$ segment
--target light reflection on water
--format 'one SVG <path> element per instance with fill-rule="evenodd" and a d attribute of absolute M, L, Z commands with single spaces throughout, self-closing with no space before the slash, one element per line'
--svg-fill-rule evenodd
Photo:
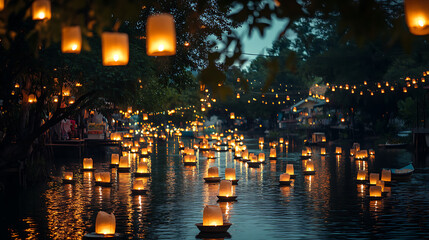
<path fill-rule="evenodd" d="M 79 239 L 86 233 L 94 231 L 95 214 L 101 210 L 114 213 L 117 221 L 117 232 L 124 233 L 127 238 L 166 239 L 194 239 L 198 232 L 194 224 L 202 221 L 202 211 L 205 204 L 219 204 L 224 214 L 224 219 L 233 223 L 229 231 L 233 239 L 278 239 L 323 238 L 328 239 L 341 237 L 352 238 L 407 238 L 428 236 L 429 232 L 429 219 L 425 217 L 429 215 L 429 175 L 424 173 L 416 173 L 409 182 L 394 183 L 389 196 L 380 200 L 370 200 L 366 197 L 368 190 L 367 185 L 355 183 L 357 170 L 379 171 L 383 167 L 396 167 L 411 160 L 411 155 L 405 151 L 378 151 L 375 159 L 360 162 L 350 158 L 344 153 L 340 156 L 332 155 L 320 156 L 318 147 L 314 147 L 312 160 L 315 165 L 316 175 L 302 175 L 305 162 L 300 160 L 301 149 L 283 145 L 278 151 L 278 160 L 268 160 L 259 168 L 248 168 L 246 163 L 234 160 L 231 151 L 216 153 L 216 159 L 210 160 L 200 154 L 197 166 L 183 166 L 177 147 L 177 139 L 169 142 L 154 142 L 153 153 L 149 159 L 141 159 L 134 154 L 130 154 L 131 172 L 135 171 L 139 161 L 147 161 L 152 174 L 151 178 L 141 178 L 149 192 L 145 195 L 132 195 L 131 190 L 134 179 L 133 174 L 119 172 L 115 169 L 109 169 L 108 158 L 94 158 L 97 170 L 110 171 L 113 183 L 111 187 L 95 186 L 92 172 L 79 172 L 81 161 L 77 160 L 72 163 L 66 163 L 65 168 L 74 170 L 77 181 L 75 185 L 61 184 L 58 178 L 53 178 L 42 191 L 43 206 L 28 209 L 25 202 L 20 202 L 24 209 L 12 217 L 13 221 L 8 224 L 8 237 L 34 239 L 46 238 L 59 239 Z M 203 178 L 207 173 L 208 167 L 219 166 L 219 173 L 222 178 L 226 167 L 235 167 L 239 183 L 234 188 L 238 201 L 230 203 L 217 203 L 218 188 L 220 184 L 204 184 Z M 278 186 L 279 175 L 284 172 L 288 163 L 293 163 L 297 177 L 290 186 Z M 261 152 L 256 139 L 246 141 L 250 152 L 257 153 Z M 184 141 L 188 146 L 192 146 L 193 141 Z M 263 150 L 268 157 L 269 151 L 266 146 Z M 109 147 L 107 156 L 113 151 Z"/>

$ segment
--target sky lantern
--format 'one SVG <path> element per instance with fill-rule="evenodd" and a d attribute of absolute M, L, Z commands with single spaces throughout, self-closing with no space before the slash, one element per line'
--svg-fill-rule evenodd
<path fill-rule="evenodd" d="M 28 103 L 36 103 L 37 101 L 37 99 L 35 95 L 34 94 L 30 94 L 28 97 Z"/>
<path fill-rule="evenodd" d="M 405 12 L 405 16 L 408 27 L 410 32 L 415 35 L 425 35 L 429 34 L 429 1 L 425 0 L 405 0 L 404 2 Z"/>
<path fill-rule="evenodd" d="M 80 26 L 74 26 L 70 27 L 63 27 L 62 30 L 62 34 L 61 49 L 63 53 L 77 53 L 77 54 L 81 52 L 82 40 L 81 30 Z"/>
<path fill-rule="evenodd" d="M 43 20 L 47 19 L 47 20 L 51 19 L 51 2 L 48 0 L 37 0 L 33 2 L 32 7 L 32 19 L 35 20 Z"/>
<path fill-rule="evenodd" d="M 115 234 L 116 222 L 114 214 L 109 214 L 103 211 L 99 211 L 96 218 L 95 230 L 97 234 L 101 234 L 106 235 L 111 234 Z"/>
<path fill-rule="evenodd" d="M 176 54 L 176 35 L 174 19 L 171 14 L 164 13 L 160 14 L 149 16 L 147 20 L 146 33 L 146 47 L 147 55 L 152 56 L 170 56 Z"/>
<path fill-rule="evenodd" d="M 232 112 L 230 114 L 230 119 L 235 119 L 235 114 L 236 113 Z"/>
<path fill-rule="evenodd" d="M 128 34 L 124 33 L 112 32 L 103 32 L 102 35 L 102 62 L 104 66 L 112 66 L 127 65 L 129 58 L 129 43 Z"/>

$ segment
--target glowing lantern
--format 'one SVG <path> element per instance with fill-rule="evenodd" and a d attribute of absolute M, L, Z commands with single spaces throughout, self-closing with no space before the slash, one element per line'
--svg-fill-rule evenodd
<path fill-rule="evenodd" d="M 62 30 L 62 35 L 61 48 L 63 53 L 80 53 L 81 51 L 82 39 L 81 32 L 81 28 L 78 26 L 75 26 L 71 27 L 63 27 Z"/>
<path fill-rule="evenodd" d="M 232 181 L 236 181 L 236 170 L 233 168 L 225 168 L 225 179 L 228 180 Z"/>
<path fill-rule="evenodd" d="M 390 182 L 391 180 L 391 170 L 385 169 L 383 169 L 381 173 L 381 180 L 385 182 Z"/>
<path fill-rule="evenodd" d="M 359 170 L 357 174 L 357 180 L 360 181 L 365 181 L 367 176 L 367 172 L 363 170 Z"/>
<path fill-rule="evenodd" d="M 376 186 L 380 186 L 381 187 L 381 191 L 384 192 L 385 185 L 384 181 L 378 180 L 377 179 Z"/>
<path fill-rule="evenodd" d="M 368 154 L 367 150 L 361 150 L 357 152 L 356 153 L 356 159 L 364 159 L 368 158 Z"/>
<path fill-rule="evenodd" d="M 137 153 L 139 149 L 138 147 L 134 146 L 132 147 L 131 147 L 130 151 L 133 153 Z"/>
<path fill-rule="evenodd" d="M 93 170 L 93 159 L 91 158 L 84 158 L 83 161 L 83 169 L 86 170 Z"/>
<path fill-rule="evenodd" d="M 143 180 L 135 180 L 133 184 L 133 190 L 144 190 L 144 184 Z"/>
<path fill-rule="evenodd" d="M 28 97 L 28 103 L 36 103 L 37 101 L 37 99 L 35 95 L 34 94 L 30 94 Z"/>
<path fill-rule="evenodd" d="M 218 197 L 227 197 L 225 198 L 232 197 L 233 195 L 233 193 L 232 182 L 228 180 L 221 180 L 220 183 Z"/>
<path fill-rule="evenodd" d="M 223 218 L 222 211 L 220 207 L 215 205 L 206 205 L 203 212 L 203 225 L 206 226 L 219 226 L 223 225 Z"/>
<path fill-rule="evenodd" d="M 143 120 L 146 121 L 148 120 L 148 116 L 145 112 L 143 115 Z"/>
<path fill-rule="evenodd" d="M 284 138 L 280 138 L 279 140 L 279 144 L 284 144 Z"/>
<path fill-rule="evenodd" d="M 73 172 L 63 172 L 63 183 L 70 183 L 74 182 L 73 177 Z"/>
<path fill-rule="evenodd" d="M 146 41 L 147 55 L 152 56 L 170 56 L 176 54 L 176 34 L 175 30 L 174 19 L 172 15 L 163 13 L 165 14 L 152 15 L 148 17 L 147 22 L 146 31 L 147 39 Z"/>
<path fill-rule="evenodd" d="M 309 174 L 314 174 L 315 172 L 314 165 L 313 161 L 309 160 L 308 160 L 305 165 L 305 166 L 304 174 L 311 175 Z"/>
<path fill-rule="evenodd" d="M 370 183 L 371 185 L 375 185 L 380 178 L 378 173 L 371 173 L 370 176 Z"/>
<path fill-rule="evenodd" d="M 0 10 L 1 12 L 4 8 L 4 1 L 6 0 L 0 0 Z"/>
<path fill-rule="evenodd" d="M 109 214 L 103 211 L 98 212 L 96 219 L 95 230 L 95 232 L 98 234 L 105 234 L 103 235 L 111 234 L 115 234 L 116 223 L 114 214 Z"/>
<path fill-rule="evenodd" d="M 405 87 L 403 87 L 403 93 L 407 93 L 407 88 Z"/>
<path fill-rule="evenodd" d="M 185 155 L 183 159 L 184 164 L 187 165 L 196 165 L 197 161 L 197 159 L 195 155 Z"/>
<path fill-rule="evenodd" d="M 56 103 L 59 101 L 59 97 L 57 96 L 53 96 L 53 102 Z"/>
<path fill-rule="evenodd" d="M 111 133 L 110 138 L 111 140 L 116 141 L 122 141 L 122 137 L 121 133 L 117 132 L 118 133 Z"/>
<path fill-rule="evenodd" d="M 127 156 L 121 156 L 119 163 L 119 169 L 123 169 L 126 170 L 130 168 L 130 165 L 129 160 Z"/>
<path fill-rule="evenodd" d="M 295 175 L 294 172 L 294 168 L 293 164 L 287 164 L 286 169 L 286 173 L 290 175 L 292 179 Z"/>
<path fill-rule="evenodd" d="M 114 165 L 119 165 L 119 154 L 112 154 L 111 157 L 111 163 L 109 164 Z"/>
<path fill-rule="evenodd" d="M 429 2 L 422 0 L 404 0 L 405 13 L 406 21 L 410 32 L 415 35 L 425 35 L 429 34 Z"/>
<path fill-rule="evenodd" d="M 208 169 L 208 173 L 207 177 L 210 178 L 218 178 L 219 176 L 218 167 L 217 167 L 213 166 L 215 167 L 211 167 Z"/>
<path fill-rule="evenodd" d="M 249 159 L 249 153 L 247 149 L 246 148 L 243 152 L 242 150 L 242 161 L 248 161 Z"/>
<path fill-rule="evenodd" d="M 280 181 L 290 181 L 290 175 L 288 173 L 284 173 L 280 175 Z"/>
<path fill-rule="evenodd" d="M 111 176 L 109 172 L 103 172 L 99 173 L 95 173 L 95 175 L 94 173 L 95 179 L 96 184 L 110 184 L 111 182 Z"/>
<path fill-rule="evenodd" d="M 326 149 L 325 148 L 321 148 L 321 153 L 319 154 L 323 155 L 326 155 Z"/>
<path fill-rule="evenodd" d="M 37 0 L 33 2 L 32 7 L 32 19 L 35 20 L 40 20 L 51 19 L 51 2 L 48 0 Z"/>
<path fill-rule="evenodd" d="M 369 155 L 373 156 L 374 154 L 375 156 L 375 151 L 373 149 L 369 149 Z"/>
<path fill-rule="evenodd" d="M 230 114 L 230 119 L 235 119 L 235 114 L 236 113 L 232 112 Z"/>
<path fill-rule="evenodd" d="M 234 158 L 237 159 L 241 159 L 242 157 L 242 151 L 238 149 L 237 149 L 234 154 Z M 238 145 L 237 147 L 239 147 Z"/>
<path fill-rule="evenodd" d="M 138 164 L 137 173 L 149 173 L 148 164 L 146 162 L 142 161 Z"/>
<path fill-rule="evenodd" d="M 258 156 L 258 161 L 260 162 L 264 162 L 265 160 L 265 154 L 263 153 L 259 153 Z"/>
<path fill-rule="evenodd" d="M 342 153 L 342 148 L 340 147 L 336 147 L 335 153 L 338 155 L 341 155 Z"/>
<path fill-rule="evenodd" d="M 127 65 L 129 58 L 129 41 L 127 33 L 107 32 L 103 32 L 102 35 L 102 62 L 104 66 L 110 66 Z"/>
<path fill-rule="evenodd" d="M 378 198 L 382 196 L 382 190 L 381 186 L 370 186 L 369 191 L 369 195 L 370 197 L 374 197 Z"/>
<path fill-rule="evenodd" d="M 75 97 L 71 96 L 73 97 L 70 97 L 69 102 L 69 104 L 74 104 L 75 102 Z"/>
<path fill-rule="evenodd" d="M 263 145 L 264 143 L 264 139 L 265 138 L 261 137 L 259 139 L 259 145 Z"/>
<path fill-rule="evenodd" d="M 215 156 L 215 152 L 213 151 L 209 151 L 207 154 L 207 158 L 210 159 L 215 159 L 216 157 Z"/>
<path fill-rule="evenodd" d="M 270 152 L 269 158 L 274 160 L 275 159 L 277 158 L 276 149 L 272 148 L 271 147 Z"/>

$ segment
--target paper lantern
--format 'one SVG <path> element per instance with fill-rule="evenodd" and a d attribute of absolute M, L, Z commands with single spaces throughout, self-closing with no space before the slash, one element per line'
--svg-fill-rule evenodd
<path fill-rule="evenodd" d="M 36 103 L 37 101 L 37 99 L 35 95 L 34 94 L 30 94 L 28 97 L 28 103 Z"/>
<path fill-rule="evenodd" d="M 134 146 L 132 147 L 131 147 L 130 151 L 133 153 L 137 153 L 139 149 L 138 147 Z"/>
<path fill-rule="evenodd" d="M 203 211 L 203 226 L 219 226 L 223 225 L 223 218 L 222 211 L 220 207 L 215 205 L 206 205 Z"/>
<path fill-rule="evenodd" d="M 405 12 L 405 16 L 408 27 L 410 32 L 415 35 L 425 35 L 429 34 L 429 2 L 426 0 L 405 0 L 404 2 Z"/>
<path fill-rule="evenodd" d="M 260 162 L 264 162 L 265 160 L 265 154 L 263 153 L 259 153 L 258 156 L 258 161 Z"/>
<path fill-rule="evenodd" d="M 242 152 L 242 157 L 243 161 L 248 161 L 249 159 L 249 153 L 247 149 L 243 151 Z"/>
<path fill-rule="evenodd" d="M 183 162 L 186 163 L 196 163 L 197 159 L 195 155 L 185 155 L 183 159 Z"/>
<path fill-rule="evenodd" d="M 280 138 L 279 141 L 280 144 L 284 144 L 284 138 Z"/>
<path fill-rule="evenodd" d="M 385 169 L 383 169 L 381 173 L 381 180 L 385 182 L 390 182 L 391 180 L 391 170 Z"/>
<path fill-rule="evenodd" d="M 111 182 L 111 178 L 110 178 L 111 176 L 109 172 L 102 172 L 98 173 L 95 173 L 94 175 L 96 183 L 97 182 L 105 183 L 109 183 Z"/>
<path fill-rule="evenodd" d="M 234 153 L 234 157 L 237 159 L 242 158 L 242 151 L 240 150 L 236 150 Z"/>
<path fill-rule="evenodd" d="M 357 174 L 357 180 L 360 181 L 365 181 L 367 176 L 367 172 L 363 170 L 359 170 Z"/>
<path fill-rule="evenodd" d="M 43 20 L 47 19 L 47 20 L 51 19 L 51 2 L 48 0 L 35 0 L 32 5 L 32 19 L 35 20 Z"/>
<path fill-rule="evenodd" d="M 313 172 L 314 170 L 314 164 L 313 162 L 309 160 L 309 161 L 306 162 L 306 167 L 305 171 L 308 172 Z"/>
<path fill-rule="evenodd" d="M 64 175 L 63 179 L 71 181 L 72 179 L 73 181 L 73 172 L 65 172 L 63 173 Z"/>
<path fill-rule="evenodd" d="M 138 164 L 137 171 L 135 172 L 140 173 L 149 173 L 148 164 L 146 162 L 142 161 Z"/>
<path fill-rule="evenodd" d="M 335 153 L 339 155 L 342 154 L 342 148 L 340 147 L 336 147 Z"/>
<path fill-rule="evenodd" d="M 111 163 L 109 164 L 114 165 L 119 165 L 119 154 L 112 154 L 111 157 Z"/>
<path fill-rule="evenodd" d="M 119 164 L 119 168 L 129 168 L 130 166 L 130 165 L 129 161 L 128 156 L 121 156 Z"/>
<path fill-rule="evenodd" d="M 135 180 L 133 184 L 133 190 L 144 190 L 144 184 L 143 180 Z"/>
<path fill-rule="evenodd" d="M 93 169 L 93 159 L 91 158 L 84 158 L 83 161 L 83 168 L 84 170 L 88 169 L 89 170 Z"/>
<path fill-rule="evenodd" d="M 225 168 L 225 178 L 226 180 L 230 180 L 232 181 L 236 180 L 236 170 L 233 168 Z"/>
<path fill-rule="evenodd" d="M 290 181 L 290 175 L 288 173 L 284 173 L 280 175 L 280 180 L 281 182 L 285 182 Z"/>
<path fill-rule="evenodd" d="M 52 102 L 53 100 L 54 103 L 58 103 L 59 99 L 59 97 L 57 96 L 53 96 Z"/>
<path fill-rule="evenodd" d="M 381 186 L 370 186 L 369 191 L 370 198 L 371 197 L 381 197 L 382 195 L 382 190 Z"/>
<path fill-rule="evenodd" d="M 290 175 L 294 175 L 294 168 L 293 164 L 287 164 L 286 169 L 286 173 L 288 173 Z"/>
<path fill-rule="evenodd" d="M 61 48 L 63 53 L 79 53 L 81 52 L 82 40 L 81 30 L 80 26 L 74 26 L 72 27 L 63 27 L 62 30 L 62 35 Z"/>
<path fill-rule="evenodd" d="M 357 152 L 355 157 L 357 158 L 355 159 L 363 159 L 368 158 L 368 151 L 366 150 L 361 150 Z"/>
<path fill-rule="evenodd" d="M 270 159 L 274 159 L 277 158 L 276 149 L 275 148 L 271 148 L 270 151 L 269 159 L 270 157 Z"/>
<path fill-rule="evenodd" d="M 145 112 L 143 115 L 143 120 L 146 121 L 148 120 L 148 116 Z"/>
<path fill-rule="evenodd" d="M 129 58 L 129 41 L 127 33 L 105 32 L 102 35 L 102 61 L 104 66 L 110 66 L 127 65 Z"/>
<path fill-rule="evenodd" d="M 236 113 L 232 112 L 230 114 L 230 119 L 235 119 L 235 114 Z"/>
<path fill-rule="evenodd" d="M 356 153 L 355 149 L 351 148 L 353 149 L 350 149 L 350 156 L 354 156 Z"/>
<path fill-rule="evenodd" d="M 208 169 L 208 173 L 207 177 L 210 178 L 218 178 L 219 176 L 218 167 L 214 166 L 215 167 L 211 167 Z"/>
<path fill-rule="evenodd" d="M 214 159 L 215 157 L 215 152 L 213 151 L 209 151 L 207 154 L 207 158 L 210 159 Z"/>
<path fill-rule="evenodd" d="M 75 102 L 75 97 L 73 96 L 71 97 L 70 98 L 68 102 L 70 104 L 74 104 Z"/>
<path fill-rule="evenodd" d="M 369 181 L 370 179 L 370 184 L 373 185 L 377 184 L 376 183 L 380 178 L 379 179 L 379 174 L 377 173 L 371 173 L 370 176 Z"/>
<path fill-rule="evenodd" d="M 323 155 L 326 155 L 326 149 L 325 148 L 321 148 L 321 153 L 319 154 Z"/>
<path fill-rule="evenodd" d="M 169 14 L 164 13 L 164 14 L 153 15 L 148 17 L 147 21 L 146 30 L 146 41 L 147 55 L 152 56 L 170 56 L 176 54 L 176 36 L 174 20 L 173 16 Z"/>
<path fill-rule="evenodd" d="M 218 196 L 224 197 L 228 197 L 233 196 L 233 193 L 232 182 L 228 180 L 222 180 L 221 179 L 219 188 L 219 192 Z"/>
<path fill-rule="evenodd" d="M 373 149 L 369 149 L 369 155 L 375 155 L 375 151 Z"/>
<path fill-rule="evenodd" d="M 114 214 L 109 214 L 103 211 L 98 212 L 96 219 L 95 230 L 95 232 L 98 234 L 105 234 L 103 235 L 111 234 L 115 234 L 116 223 Z"/>
<path fill-rule="evenodd" d="M 259 144 L 262 145 L 264 144 L 264 139 L 265 138 L 261 137 L 259 139 Z"/>
<path fill-rule="evenodd" d="M 141 155 L 145 155 L 144 156 L 148 155 L 148 148 L 141 148 Z"/>

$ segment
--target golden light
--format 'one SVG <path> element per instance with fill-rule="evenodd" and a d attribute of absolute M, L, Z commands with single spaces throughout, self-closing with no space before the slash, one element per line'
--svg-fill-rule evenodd
<path fill-rule="evenodd" d="M 240 94 L 238 92 L 236 95 L 237 100 L 238 99 L 240 99 Z"/>
<path fill-rule="evenodd" d="M 286 173 L 292 176 L 294 175 L 294 168 L 293 164 L 287 164 L 286 169 Z"/>
<path fill-rule="evenodd" d="M 230 180 L 232 181 L 236 180 L 236 170 L 233 168 L 225 168 L 225 178 L 226 180 Z"/>
<path fill-rule="evenodd" d="M 369 149 L 369 155 L 375 155 L 375 150 L 371 149 Z"/>
<path fill-rule="evenodd" d="M 143 180 L 135 180 L 133 183 L 133 190 L 143 190 L 144 188 L 144 184 Z"/>
<path fill-rule="evenodd" d="M 20 86 L 19 83 L 15 83 L 14 87 L 17 88 L 21 87 Z"/>
<path fill-rule="evenodd" d="M 81 30 L 80 26 L 74 26 L 72 27 L 63 27 L 62 30 L 62 35 L 61 48 L 63 53 L 79 53 L 81 52 L 82 40 Z"/>
<path fill-rule="evenodd" d="M 75 97 L 72 96 L 72 98 L 71 96 L 68 103 L 70 104 L 74 104 L 75 102 Z"/>
<path fill-rule="evenodd" d="M 284 173 L 280 175 L 280 179 L 278 180 L 283 181 L 285 182 L 290 181 L 290 174 L 286 173 Z"/>
<path fill-rule="evenodd" d="M 147 55 L 152 56 L 170 56 L 176 54 L 176 34 L 174 20 L 173 15 L 164 13 L 161 14 L 149 16 L 147 20 L 146 31 L 147 40 L 146 41 Z"/>
<path fill-rule="evenodd" d="M 391 180 L 391 170 L 385 169 L 383 169 L 381 173 L 381 180 L 384 182 L 390 182 Z"/>
<path fill-rule="evenodd" d="M 265 153 L 259 153 L 258 156 L 258 161 L 260 162 L 264 162 L 265 160 Z"/>
<path fill-rule="evenodd" d="M 314 162 L 310 160 L 309 159 L 306 163 L 305 173 L 306 172 L 311 172 L 315 171 L 314 164 Z"/>
<path fill-rule="evenodd" d="M 116 222 L 114 214 L 109 214 L 103 211 L 98 212 L 96 219 L 95 230 L 95 232 L 98 234 L 105 234 L 103 235 L 111 234 L 115 234 Z"/>
<path fill-rule="evenodd" d="M 37 101 L 37 99 L 35 95 L 34 94 L 30 94 L 28 97 L 28 103 L 36 103 Z"/>
<path fill-rule="evenodd" d="M 270 159 L 274 159 L 277 158 L 276 149 L 275 148 L 271 148 L 270 151 L 269 157 Z"/>
<path fill-rule="evenodd" d="M 43 20 L 47 19 L 47 20 L 51 19 L 51 2 L 48 0 L 37 0 L 33 2 L 32 7 L 32 19 L 35 20 Z"/>
<path fill-rule="evenodd" d="M 370 173 L 370 178 L 369 176 L 370 183 L 371 185 L 375 185 L 380 178 L 378 173 Z"/>
<path fill-rule="evenodd" d="M 284 144 L 284 138 L 279 138 L 279 144 Z"/>
<path fill-rule="evenodd" d="M 214 166 L 215 167 L 210 167 L 208 170 L 208 172 L 207 177 L 210 178 L 218 178 L 219 176 L 219 174 L 218 167 Z"/>
<path fill-rule="evenodd" d="M 336 147 L 335 153 L 339 155 L 342 154 L 342 148 L 340 147 Z"/>
<path fill-rule="evenodd" d="M 376 186 L 380 186 L 381 187 L 381 191 L 384 192 L 385 186 L 385 182 L 380 180 L 377 180 L 376 185 Z"/>
<path fill-rule="evenodd" d="M 403 87 L 403 92 L 406 93 L 407 93 L 407 88 L 405 87 Z"/>
<path fill-rule="evenodd" d="M 379 186 L 370 186 L 369 191 L 370 198 L 371 197 L 381 197 L 382 195 L 382 188 Z"/>
<path fill-rule="evenodd" d="M 223 225 L 223 218 L 222 211 L 220 207 L 215 205 L 206 205 L 203 211 L 203 226 L 219 226 Z"/>
<path fill-rule="evenodd" d="M 83 169 L 86 170 L 86 169 L 89 170 L 93 169 L 93 159 L 91 158 L 84 158 L 83 161 Z"/>
<path fill-rule="evenodd" d="M 404 0 L 405 15 L 406 21 L 410 32 L 415 35 L 425 35 L 429 34 L 429 2 L 424 0 Z"/>
<path fill-rule="evenodd" d="M 65 172 L 63 173 L 64 175 L 63 179 L 71 181 L 72 179 L 73 181 L 73 172 Z"/>
<path fill-rule="evenodd" d="M 183 159 L 183 162 L 186 163 L 196 163 L 197 161 L 197 159 L 195 155 L 185 155 Z"/>
<path fill-rule="evenodd" d="M 190 45 L 190 43 L 186 41 L 185 41 L 184 45 L 185 47 L 189 47 Z"/>
<path fill-rule="evenodd" d="M 53 100 L 51 100 L 55 103 L 57 103 L 59 101 L 59 97 L 57 96 L 53 96 Z"/>
<path fill-rule="evenodd" d="M 129 43 L 128 34 L 124 33 L 110 32 L 103 32 L 102 35 L 102 62 L 104 66 L 112 66 L 127 65 L 129 58 Z"/>
<path fill-rule="evenodd" d="M 112 154 L 111 157 L 111 163 L 109 164 L 114 165 L 119 165 L 119 154 Z"/>
<path fill-rule="evenodd" d="M 264 145 L 264 139 L 265 138 L 261 137 L 259 139 L 259 145 Z"/>
<path fill-rule="evenodd" d="M 233 196 L 233 193 L 232 182 L 228 180 L 221 180 L 219 188 L 219 191 L 218 196 L 227 197 Z"/>
<path fill-rule="evenodd" d="M 326 149 L 325 148 L 321 148 L 321 153 L 319 154 L 323 155 L 326 155 Z"/>
<path fill-rule="evenodd" d="M 119 164 L 119 168 L 129 168 L 130 166 L 130 165 L 129 161 L 128 156 L 121 156 L 120 159 Z"/>
<path fill-rule="evenodd" d="M 361 170 L 359 170 L 357 174 L 357 180 L 360 181 L 365 181 L 367 177 L 367 171 Z"/>
<path fill-rule="evenodd" d="M 358 159 L 364 159 L 368 157 L 368 151 L 366 150 L 359 150 L 361 151 L 357 151 L 355 155 L 355 158 Z"/>
<path fill-rule="evenodd" d="M 103 183 L 110 183 L 111 181 L 111 177 L 110 172 L 99 172 L 101 173 L 96 173 L 94 174 L 95 180 L 96 182 Z"/>
<path fill-rule="evenodd" d="M 230 119 L 235 119 L 235 114 L 236 113 L 232 112 L 230 114 Z"/>
<path fill-rule="evenodd" d="M 110 135 L 110 139 L 114 141 L 122 141 L 122 137 L 121 133 L 117 132 L 115 133 L 111 133 Z"/>
<path fill-rule="evenodd" d="M 145 112 L 143 115 L 143 120 L 146 121 L 148 120 L 148 116 Z"/>
<path fill-rule="evenodd" d="M 148 164 L 146 162 L 142 161 L 138 164 L 137 171 L 135 172 L 140 173 L 149 173 L 149 171 Z"/>

